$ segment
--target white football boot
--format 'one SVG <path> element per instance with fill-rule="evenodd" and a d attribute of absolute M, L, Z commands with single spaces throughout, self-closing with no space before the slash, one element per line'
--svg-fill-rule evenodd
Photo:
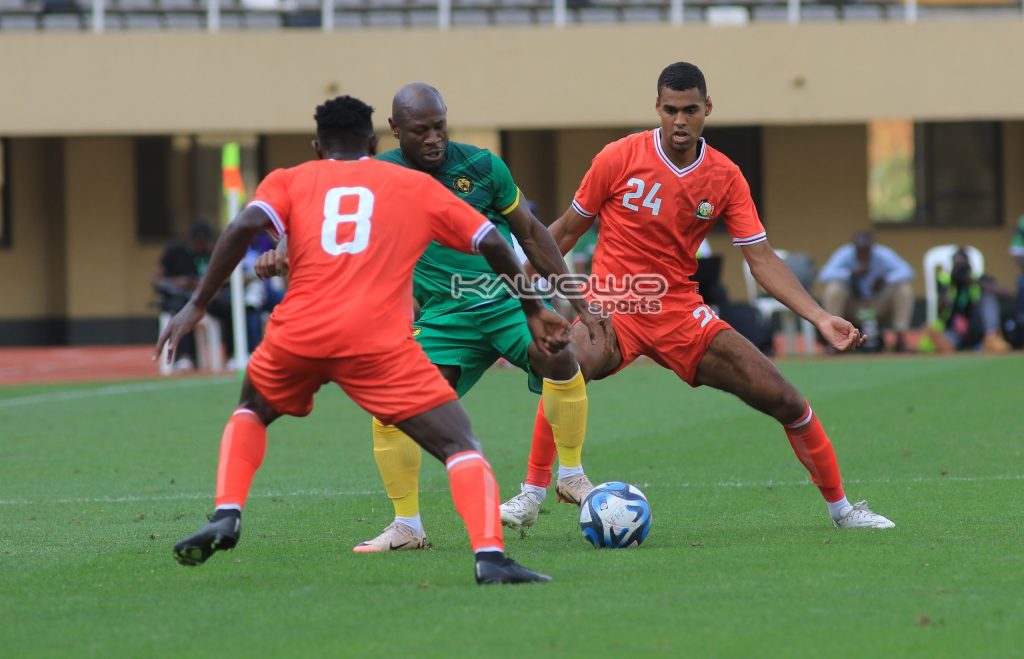
<path fill-rule="evenodd" d="M 865 528 L 884 529 L 896 527 L 894 522 L 885 517 L 870 510 L 867 505 L 867 501 L 860 501 L 842 510 L 839 519 L 833 520 L 837 528 Z"/>
<path fill-rule="evenodd" d="M 586 475 L 581 473 L 557 481 L 555 490 L 559 501 L 576 505 L 581 506 L 582 502 L 586 497 L 594 488 L 594 486 Z"/>
<path fill-rule="evenodd" d="M 357 553 L 372 553 L 404 550 L 427 549 L 431 546 L 425 534 L 417 532 L 405 524 L 395 521 L 384 529 L 377 537 L 360 543 L 352 549 Z"/>
<path fill-rule="evenodd" d="M 539 497 L 533 492 L 523 491 L 501 504 L 500 511 L 502 524 L 511 528 L 527 528 L 532 527 L 538 518 L 542 503 Z"/>

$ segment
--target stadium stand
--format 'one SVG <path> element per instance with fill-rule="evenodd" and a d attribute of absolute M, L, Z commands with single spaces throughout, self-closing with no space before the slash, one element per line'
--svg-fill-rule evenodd
<path fill-rule="evenodd" d="M 209 3 L 204 0 L 103 0 L 102 19 L 95 28 L 91 0 L 0 0 L 0 31 L 164 29 L 168 30 L 321 29 L 372 27 L 436 27 L 443 22 L 439 0 L 220 0 L 216 19 L 212 19 Z M 741 25 L 750 22 L 921 20 L 966 17 L 990 19 L 1022 15 L 1024 5 L 1018 0 L 921 0 L 909 5 L 900 0 L 815 0 L 791 6 L 787 0 L 684 0 L 679 13 L 674 15 L 672 0 L 564 0 L 565 23 L 604 24 L 622 22 L 659 22 L 706 23 L 714 25 Z M 561 10 L 554 0 L 450 0 L 447 24 L 456 27 L 465 26 L 546 24 L 556 22 Z M 333 18 L 325 25 L 324 15 Z"/>

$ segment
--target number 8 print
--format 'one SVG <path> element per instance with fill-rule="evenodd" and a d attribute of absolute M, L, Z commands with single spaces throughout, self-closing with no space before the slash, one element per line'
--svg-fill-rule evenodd
<path fill-rule="evenodd" d="M 329 190 L 325 196 L 324 211 L 324 221 L 322 225 L 321 243 L 324 251 L 333 256 L 344 254 L 358 254 L 368 247 L 371 226 L 370 219 L 373 213 L 374 201 L 373 193 L 365 187 L 337 187 Z M 355 223 L 354 238 L 343 243 L 338 243 L 337 238 L 338 226 L 343 223 Z M 355 196 L 359 199 L 354 213 L 340 213 L 341 202 L 347 196 Z"/>

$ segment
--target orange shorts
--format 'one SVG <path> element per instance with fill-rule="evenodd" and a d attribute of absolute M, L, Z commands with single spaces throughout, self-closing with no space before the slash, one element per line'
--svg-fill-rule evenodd
<path fill-rule="evenodd" d="M 697 368 L 712 340 L 721 331 L 732 327 L 719 318 L 698 294 L 681 299 L 670 301 L 664 299 L 662 308 L 658 313 L 639 314 L 612 313 L 611 320 L 622 357 L 622 363 L 605 377 L 623 369 L 641 355 L 647 356 L 663 367 L 671 370 L 691 386 L 694 386 Z"/>
<path fill-rule="evenodd" d="M 271 337 L 267 337 L 257 348 L 248 364 L 247 375 L 261 396 L 278 412 L 295 416 L 306 416 L 313 410 L 313 396 L 325 383 L 334 382 L 357 404 L 375 416 L 384 424 L 395 424 L 457 398 L 455 392 L 428 358 L 411 335 L 400 348 L 388 353 L 334 358 L 311 358 L 295 355 L 276 345 Z"/>

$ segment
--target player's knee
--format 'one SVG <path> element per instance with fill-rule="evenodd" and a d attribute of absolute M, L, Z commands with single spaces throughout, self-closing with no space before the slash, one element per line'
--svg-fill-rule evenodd
<path fill-rule="evenodd" d="M 777 398 L 772 412 L 772 416 L 781 423 L 788 424 L 801 417 L 806 412 L 806 401 L 794 387 L 788 383 L 784 382 L 783 386 L 779 388 Z"/>
<path fill-rule="evenodd" d="M 238 407 L 254 412 L 266 427 L 281 415 L 266 402 L 258 398 L 243 398 L 239 403 Z"/>
<path fill-rule="evenodd" d="M 579 368 L 571 345 L 551 356 L 531 347 L 530 357 L 532 369 L 542 377 L 557 380 L 567 380 L 573 378 Z"/>
<path fill-rule="evenodd" d="M 482 452 L 482 445 L 470 434 L 464 435 L 456 435 L 448 438 L 441 444 L 441 451 L 443 455 L 443 460 L 446 461 L 452 456 L 462 452 L 473 451 Z"/>
<path fill-rule="evenodd" d="M 247 377 L 243 382 L 242 390 L 240 396 L 238 407 L 250 410 L 258 416 L 264 425 L 268 425 L 281 415 L 280 413 L 267 402 L 259 393 L 248 379 Z"/>

